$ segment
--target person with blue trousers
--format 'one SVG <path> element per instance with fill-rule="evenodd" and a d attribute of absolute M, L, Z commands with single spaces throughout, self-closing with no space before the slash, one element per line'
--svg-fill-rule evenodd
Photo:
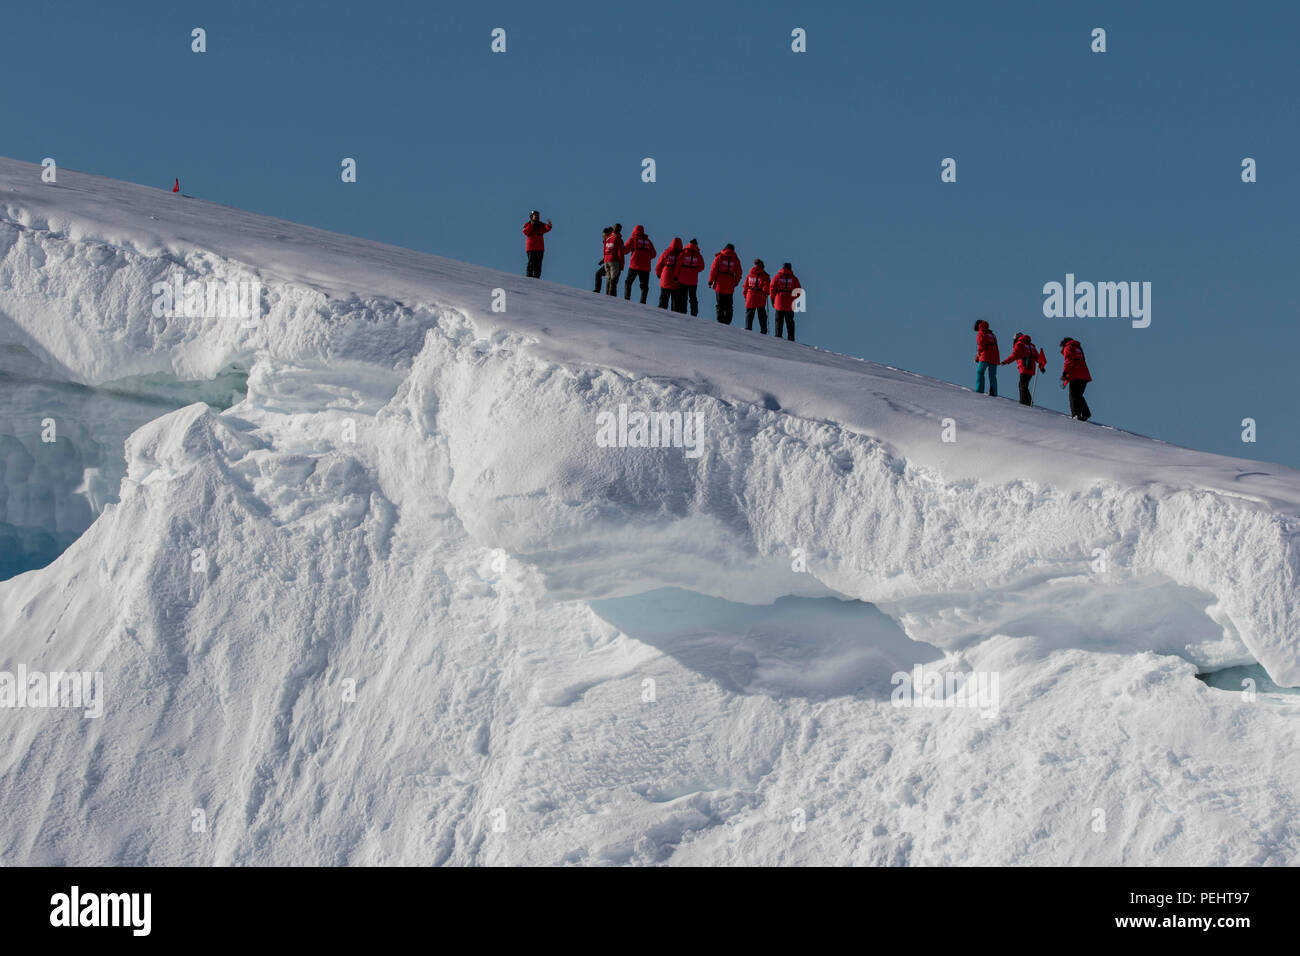
<path fill-rule="evenodd" d="M 997 340 L 987 321 L 981 319 L 975 322 L 974 329 L 977 335 L 977 350 L 975 361 L 977 365 L 976 384 L 976 391 L 982 394 L 985 390 L 985 378 L 987 373 L 989 386 L 988 393 L 992 398 L 998 396 L 997 381 L 997 371 L 1000 359 L 1000 355 Z"/>

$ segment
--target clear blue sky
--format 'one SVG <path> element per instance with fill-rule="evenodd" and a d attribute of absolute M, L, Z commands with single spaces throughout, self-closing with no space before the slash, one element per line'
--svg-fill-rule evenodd
<path fill-rule="evenodd" d="M 522 273 L 521 225 L 533 206 L 552 219 L 544 277 L 579 286 L 591 282 L 602 225 L 644 223 L 656 243 L 698 235 L 707 255 L 734 241 L 743 260 L 791 261 L 810 294 L 798 335 L 809 343 L 973 386 L 973 319 L 987 315 L 1006 349 L 1017 329 L 1052 347 L 1067 332 L 1083 341 L 1095 381 L 1087 394 L 1097 420 L 1197 448 L 1300 466 L 1300 431 L 1294 423 L 1299 345 L 1296 288 L 1300 5 L 1294 2 L 944 3 L 620 3 L 51 2 L 6 6 L 6 95 L 0 99 L 1 154 L 166 187 L 179 175 L 185 192 L 236 207 Z M 1140 331 L 1120 319 L 1044 319 L 1042 285 L 1070 272 L 1080 279 L 1153 282 L 1153 325 Z M 1056 349 L 1038 402 L 1064 409 Z M 358 159 L 358 183 L 340 182 L 342 157 Z M 208 53 L 190 53 L 190 29 L 206 28 Z M 1258 420 L 1258 444 L 1240 442 L 1242 418 Z M 958 160 L 958 182 L 940 183 L 942 158 Z M 507 29 L 507 53 L 489 52 L 492 28 Z M 1091 28 L 1107 29 L 1107 53 L 1090 52 Z M 1257 159 L 1259 182 L 1241 183 L 1240 161 Z M 642 157 L 656 158 L 658 182 L 640 182 Z M 792 28 L 807 30 L 808 53 L 790 52 Z M 1004 367 L 1003 394 L 1014 394 L 1014 375 Z"/>

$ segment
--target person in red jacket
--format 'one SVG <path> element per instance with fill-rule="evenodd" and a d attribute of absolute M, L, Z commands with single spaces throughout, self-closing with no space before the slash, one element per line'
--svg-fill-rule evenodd
<path fill-rule="evenodd" d="M 696 239 L 692 238 L 682 252 L 677 261 L 675 277 L 680 289 L 680 300 L 674 307 L 675 311 L 685 313 L 688 299 L 691 316 L 698 316 L 698 302 L 697 293 L 698 275 L 706 265 Z"/>
<path fill-rule="evenodd" d="M 1013 340 L 1013 352 L 999 364 L 1004 365 L 1016 361 L 1020 373 L 1019 382 L 1019 400 L 1021 405 L 1032 406 L 1030 383 L 1037 371 L 1045 370 L 1046 362 L 1045 354 L 1036 348 L 1028 334 L 1018 332 Z"/>
<path fill-rule="evenodd" d="M 716 318 L 719 323 L 730 325 L 733 319 L 734 291 L 741 278 L 744 267 L 735 251 L 734 244 L 729 243 L 716 254 L 712 263 L 708 283 L 709 287 L 714 289 L 716 302 Z"/>
<path fill-rule="evenodd" d="M 606 284 L 606 294 L 613 296 L 617 294 L 618 277 L 622 269 L 624 261 L 624 245 L 621 233 L 621 223 L 616 223 L 609 234 L 603 238 L 603 256 Z"/>
<path fill-rule="evenodd" d="M 660 293 L 658 307 L 662 309 L 667 309 L 672 299 L 675 312 L 680 288 L 676 278 L 676 266 L 682 250 L 682 242 L 679 237 L 674 237 L 669 246 L 661 255 L 655 267 L 655 272 L 660 284 Z"/>
<path fill-rule="evenodd" d="M 986 320 L 976 320 L 974 330 L 977 335 L 977 352 L 975 358 L 977 366 L 977 392 L 983 394 L 986 372 L 989 380 L 988 394 L 992 397 L 998 396 L 997 377 L 997 370 L 1000 360 L 1000 354 L 996 337 Z"/>
<path fill-rule="evenodd" d="M 543 235 L 552 229 L 551 220 L 541 223 L 539 210 L 532 210 L 529 219 L 521 231 L 526 238 L 525 246 L 527 262 L 526 269 L 526 277 L 540 278 L 545 245 Z"/>
<path fill-rule="evenodd" d="M 594 293 L 600 293 L 602 289 L 602 284 L 605 278 L 606 272 L 606 263 L 604 259 L 604 251 L 606 242 L 613 231 L 613 227 L 608 226 L 603 228 L 602 232 L 601 249 L 601 259 L 598 260 L 594 278 Z"/>
<path fill-rule="evenodd" d="M 788 339 L 793 342 L 795 333 L 794 320 L 794 303 L 796 299 L 795 291 L 802 288 L 798 279 L 793 273 L 791 265 L 788 261 L 770 281 L 770 294 L 773 302 L 775 315 L 775 337 L 781 338 L 784 324 L 788 331 Z"/>
<path fill-rule="evenodd" d="M 1071 418 L 1087 422 L 1092 414 L 1083 394 L 1091 378 L 1082 347 L 1078 341 L 1070 337 L 1064 337 L 1060 344 L 1063 358 L 1062 387 L 1068 387 L 1069 401 Z"/>
<path fill-rule="evenodd" d="M 636 225 L 627 241 L 625 248 L 628 255 L 628 271 L 625 283 L 625 299 L 630 301 L 631 290 L 634 279 L 639 279 L 641 292 L 640 302 L 646 304 L 649 285 L 649 273 L 656 254 L 655 248 L 641 225 Z"/>
<path fill-rule="evenodd" d="M 752 330 L 755 313 L 757 311 L 760 327 L 760 334 L 767 335 L 767 315 L 766 306 L 770 284 L 770 278 L 765 270 L 763 260 L 756 258 L 750 271 L 742 287 L 745 299 L 746 313 L 746 330 Z"/>

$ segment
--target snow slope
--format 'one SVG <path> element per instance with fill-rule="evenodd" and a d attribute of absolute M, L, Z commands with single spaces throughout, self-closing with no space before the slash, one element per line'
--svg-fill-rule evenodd
<path fill-rule="evenodd" d="M 1297 863 L 1295 746 L 1300 682 L 1295 595 L 1300 472 L 1196 452 L 980 395 L 910 373 L 568 288 L 290 224 L 155 190 L 61 170 L 58 185 L 41 184 L 38 166 L 0 159 L 0 344 L 22 349 L 32 378 L 92 388 L 147 381 L 172 396 L 226 394 L 228 377 L 247 375 L 247 395 L 227 410 L 195 403 L 148 420 L 126 440 L 119 500 L 100 494 L 97 520 L 50 566 L 0 583 L 0 669 L 103 671 L 104 717 L 62 710 L 0 709 L 0 860 L 13 863 Z M 261 281 L 265 315 L 250 329 L 239 318 L 154 316 L 154 284 L 180 273 L 188 280 Z M 598 417 L 620 407 L 678 413 L 702 424 L 700 449 L 603 447 Z M 913 669 L 997 676 L 996 707 L 894 707 L 894 674 Z M 41 439 L 30 388 L 12 441 L 66 488 L 86 467 Z"/>

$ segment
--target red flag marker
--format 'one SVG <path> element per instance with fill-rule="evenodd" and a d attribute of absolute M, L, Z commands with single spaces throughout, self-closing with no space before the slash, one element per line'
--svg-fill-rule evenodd
<path fill-rule="evenodd" d="M 174 193 L 179 192 L 180 187 L 179 186 L 179 180 L 177 177 L 172 192 Z"/>

